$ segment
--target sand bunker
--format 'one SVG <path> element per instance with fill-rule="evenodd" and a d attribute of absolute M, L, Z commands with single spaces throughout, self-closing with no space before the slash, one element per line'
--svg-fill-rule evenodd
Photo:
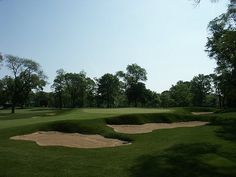
<path fill-rule="evenodd" d="M 105 138 L 103 136 L 99 135 L 87 135 L 76 133 L 63 133 L 54 131 L 46 132 L 40 131 L 42 132 L 36 132 L 31 134 L 18 136 L 11 137 L 10 139 L 17 140 L 22 140 L 35 141 L 38 145 L 43 146 L 63 146 L 67 147 L 84 148 L 97 148 L 112 147 L 125 145 L 129 144 L 128 142 L 115 139 Z"/>
<path fill-rule="evenodd" d="M 202 115 L 213 114 L 215 112 L 192 112 L 193 115 Z"/>
<path fill-rule="evenodd" d="M 154 131 L 152 130 L 164 129 L 168 129 L 184 127 L 191 127 L 202 126 L 208 124 L 208 122 L 196 121 L 189 121 L 191 122 L 186 122 L 168 123 L 150 123 L 139 125 L 107 125 L 110 127 L 114 129 L 114 131 L 121 133 L 133 134 L 146 133 Z"/>

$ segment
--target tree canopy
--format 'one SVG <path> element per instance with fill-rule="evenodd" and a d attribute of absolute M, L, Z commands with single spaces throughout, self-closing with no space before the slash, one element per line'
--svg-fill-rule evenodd
<path fill-rule="evenodd" d="M 117 97 L 120 92 L 120 88 L 121 89 L 119 80 L 117 76 L 107 73 L 108 74 L 104 74 L 101 78 L 97 79 L 97 87 L 98 85 L 97 93 L 100 100 L 101 98 L 101 103 L 105 104 L 107 108 L 113 107 L 115 106 Z"/>
<path fill-rule="evenodd" d="M 8 69 L 12 72 L 13 76 L 14 77 L 8 76 L 6 76 L 3 80 L 6 85 L 2 87 L 4 88 L 5 86 L 6 95 L 8 95 L 12 105 L 12 113 L 14 113 L 16 104 L 19 104 L 24 105 L 25 101 L 28 99 L 30 92 L 34 89 L 43 89 L 43 88 L 46 84 L 46 77 L 41 69 L 39 64 L 36 62 L 30 59 L 21 58 L 17 56 L 9 55 L 5 55 L 5 62 Z"/>
<path fill-rule="evenodd" d="M 214 59 L 217 63 L 216 72 L 215 83 L 217 83 L 217 89 L 219 93 L 218 95 L 223 97 L 221 100 L 221 104 L 227 106 L 236 106 L 236 8 L 236 1 L 231 0 L 228 9 L 226 13 L 224 13 L 210 22 L 209 25 L 210 37 L 209 35 L 208 40 L 206 46 L 206 50 L 208 53 L 209 57 Z"/>

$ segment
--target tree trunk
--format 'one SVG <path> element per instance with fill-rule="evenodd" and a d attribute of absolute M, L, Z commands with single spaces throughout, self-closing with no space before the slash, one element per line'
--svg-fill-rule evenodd
<path fill-rule="evenodd" d="M 15 103 L 12 103 L 12 107 L 11 112 L 13 115 L 15 112 Z"/>
<path fill-rule="evenodd" d="M 137 107 L 137 99 L 135 99 L 135 107 Z"/>
<path fill-rule="evenodd" d="M 219 99 L 219 108 L 222 108 L 222 99 L 221 95 L 218 95 Z"/>
<path fill-rule="evenodd" d="M 16 92 L 17 88 L 16 90 L 17 84 L 16 79 L 16 75 L 15 73 L 14 84 L 14 88 L 12 100 L 12 108 L 11 113 L 14 114 L 15 112 L 16 100 L 17 94 L 17 90 Z"/>
<path fill-rule="evenodd" d="M 223 96 L 222 101 L 222 107 L 225 108 L 225 96 Z"/>
<path fill-rule="evenodd" d="M 59 109 L 62 109 L 62 96 L 60 92 L 59 95 Z"/>

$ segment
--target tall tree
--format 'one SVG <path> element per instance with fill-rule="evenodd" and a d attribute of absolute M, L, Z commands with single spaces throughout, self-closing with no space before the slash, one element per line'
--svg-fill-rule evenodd
<path fill-rule="evenodd" d="M 96 84 L 94 80 L 88 77 L 86 79 L 86 106 L 93 107 L 96 105 L 96 101 L 95 97 L 96 93 Z"/>
<path fill-rule="evenodd" d="M 211 77 L 208 75 L 199 74 L 199 75 L 194 77 L 191 82 L 191 86 L 192 100 L 194 106 L 203 106 L 205 102 L 206 98 L 206 96 L 210 93 L 212 88 L 211 85 Z"/>
<path fill-rule="evenodd" d="M 55 93 L 56 99 L 58 99 L 59 104 L 59 108 L 62 109 L 63 105 L 63 94 L 65 91 L 65 71 L 62 69 L 60 69 L 56 71 L 57 74 L 55 79 L 54 80 L 52 87 L 53 88 Z"/>
<path fill-rule="evenodd" d="M 135 105 L 133 106 L 138 107 L 139 103 L 143 105 L 145 101 L 146 88 L 145 84 L 141 82 L 137 82 L 137 83 L 130 84 L 128 88 L 127 86 L 126 92 L 126 96 L 127 94 L 128 101 L 130 105 Z"/>
<path fill-rule="evenodd" d="M 127 86 L 130 86 L 132 84 L 137 84 L 139 82 L 146 81 L 147 79 L 147 73 L 145 69 L 136 64 L 131 64 L 126 67 L 126 73 L 122 72 L 124 71 L 119 71 L 117 72 L 117 76 L 123 78 Z"/>
<path fill-rule="evenodd" d="M 160 98 L 160 94 L 156 93 L 156 92 L 149 89 L 145 89 L 144 95 L 144 99 L 142 101 L 143 106 L 148 107 L 160 107 L 161 102 Z"/>
<path fill-rule="evenodd" d="M 34 106 L 45 107 L 51 106 L 53 105 L 49 105 L 51 104 L 51 100 L 50 96 L 51 98 L 51 93 L 48 93 L 43 91 L 39 91 L 33 94 L 34 99 L 33 97 Z"/>
<path fill-rule="evenodd" d="M 11 96 L 12 109 L 12 113 L 14 113 L 16 104 L 21 102 L 21 99 L 27 99 L 28 95 L 32 90 L 33 89 L 42 88 L 46 83 L 45 78 L 46 80 L 46 77 L 41 69 L 39 64 L 33 60 L 21 58 L 16 56 L 9 55 L 5 55 L 6 59 L 5 60 L 8 68 L 13 74 L 13 82 Z"/>
<path fill-rule="evenodd" d="M 8 55 L 7 54 L 6 59 L 7 67 L 12 71 L 13 75 L 13 84 L 11 84 L 11 99 L 12 109 L 12 113 L 15 113 L 15 107 L 17 102 L 19 91 L 17 86 L 19 82 L 17 81 L 19 81 L 18 77 L 21 72 L 23 69 L 23 59 L 16 56 Z"/>
<path fill-rule="evenodd" d="M 224 84 L 222 76 L 218 76 L 217 74 L 211 74 L 213 85 L 213 90 L 214 94 L 218 97 L 218 101 L 217 102 L 219 103 L 217 103 L 220 108 L 222 108 L 224 106 L 225 98 L 223 93 L 224 91 L 223 92 L 224 88 Z"/>
<path fill-rule="evenodd" d="M 171 97 L 170 91 L 163 91 L 160 96 L 161 102 L 161 106 L 164 107 L 171 107 L 175 105 L 174 101 Z"/>
<path fill-rule="evenodd" d="M 98 89 L 97 93 L 99 97 L 106 106 L 106 107 L 111 108 L 109 107 L 114 107 L 115 103 L 116 100 L 119 93 L 120 87 L 120 83 L 118 78 L 117 77 L 117 76 L 108 73 L 106 74 L 105 74 L 100 78 L 97 80 Z"/>
<path fill-rule="evenodd" d="M 223 99 L 223 104 L 232 107 L 236 107 L 236 44 L 236 5 L 236 1 L 231 1 L 227 12 L 219 16 L 209 23 L 210 36 L 208 37 L 208 41 L 206 46 L 206 50 L 208 53 L 209 57 L 215 59 L 217 64 L 216 71 L 217 78 L 219 83 L 218 84 L 218 90 Z"/>
<path fill-rule="evenodd" d="M 143 82 L 147 80 L 147 73 L 145 69 L 136 64 L 131 64 L 126 67 L 126 72 L 121 71 L 117 72 L 117 74 L 116 75 L 124 80 L 126 93 L 128 100 L 128 101 L 130 104 L 134 104 L 135 107 L 137 107 L 139 101 L 140 102 L 144 97 L 145 89 L 146 89 L 145 85 Z"/>
<path fill-rule="evenodd" d="M 47 83 L 46 81 L 47 77 L 45 76 L 40 68 L 39 64 L 31 60 L 25 59 L 24 60 L 24 71 L 21 72 L 18 78 L 19 81 L 18 86 L 20 91 L 19 93 L 19 97 L 20 99 L 18 101 L 21 105 L 23 107 L 28 99 L 29 99 L 29 94 L 33 91 L 31 90 L 42 91 L 43 89 L 43 88 Z"/>
<path fill-rule="evenodd" d="M 96 86 L 95 81 L 88 77 L 86 77 L 86 73 L 83 70 L 79 73 L 66 73 L 63 69 L 59 69 L 53 83 L 52 88 L 54 91 L 54 95 L 56 106 L 57 107 L 62 108 L 63 106 L 68 107 L 78 107 L 91 106 L 95 106 L 95 88 Z"/>
<path fill-rule="evenodd" d="M 11 96 L 12 98 L 12 92 L 14 91 L 13 88 L 14 84 L 14 80 L 10 77 L 9 76 L 5 76 L 5 77 L 1 79 L 0 86 L 0 105 L 5 105 L 3 104 L 8 103 L 12 100 Z"/>
<path fill-rule="evenodd" d="M 86 90 L 87 85 L 86 78 L 86 73 L 82 71 L 83 72 L 77 73 L 66 73 L 65 76 L 66 91 L 69 93 L 71 102 L 71 107 L 83 107 L 85 102 Z"/>
<path fill-rule="evenodd" d="M 180 107 L 186 106 L 190 106 L 191 104 L 191 92 L 190 87 L 191 89 L 190 85 L 191 86 L 190 82 L 188 82 L 178 81 L 176 85 L 173 85 L 170 89 L 170 93 L 171 97 L 174 101 L 175 102 L 175 106 L 182 106 Z"/>

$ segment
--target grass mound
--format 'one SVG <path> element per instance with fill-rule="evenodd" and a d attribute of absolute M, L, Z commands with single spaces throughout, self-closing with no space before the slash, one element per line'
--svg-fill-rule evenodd
<path fill-rule="evenodd" d="M 98 134 L 103 136 L 107 138 L 113 138 L 125 141 L 132 141 L 129 137 L 123 134 L 118 133 L 114 132 L 111 128 L 106 126 L 105 121 L 102 119 L 96 119 L 92 120 L 83 120 L 77 121 L 79 120 L 58 121 L 46 124 L 39 129 L 42 131 L 55 131 L 67 133 L 73 133 L 92 134 Z"/>
<path fill-rule="evenodd" d="M 166 113 L 154 113 L 150 114 L 141 114 L 123 115 L 106 119 L 106 123 L 109 124 L 117 125 L 124 124 L 128 124 L 133 125 L 137 124 L 137 125 L 141 124 L 150 123 L 170 123 L 174 122 L 191 121 L 208 121 L 210 120 L 209 116 L 197 116 L 188 114 L 184 114 Z"/>

